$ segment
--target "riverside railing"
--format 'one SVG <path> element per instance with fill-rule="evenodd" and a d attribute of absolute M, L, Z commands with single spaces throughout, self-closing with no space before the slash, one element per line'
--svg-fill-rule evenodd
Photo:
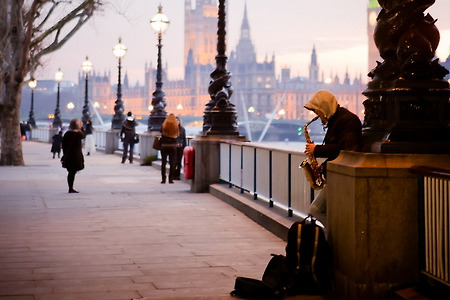
<path fill-rule="evenodd" d="M 53 134 L 55 134 L 58 132 L 54 129 L 44 128 L 37 128 L 32 130 L 31 135 L 31 139 L 34 140 L 51 143 Z M 106 146 L 106 135 L 107 131 L 95 130 L 93 134 L 96 149 L 101 150 L 105 150 Z M 117 133 L 117 141 L 115 150 L 119 151 L 123 151 L 123 146 Z M 135 156 L 140 157 L 140 143 L 134 145 L 133 151 Z"/>
<path fill-rule="evenodd" d="M 253 195 L 253 199 L 260 199 L 267 202 L 270 207 L 277 206 L 286 211 L 289 216 L 297 215 L 303 217 L 308 214 L 310 205 L 314 197 L 315 191 L 311 189 L 310 184 L 307 180 L 303 169 L 299 168 L 300 163 L 306 158 L 305 154 L 300 151 L 284 150 L 280 148 L 270 147 L 255 143 L 243 142 L 225 141 L 220 144 L 220 180 L 229 183 L 230 188 L 234 186 L 240 188 L 241 193 L 247 192 Z"/>
<path fill-rule="evenodd" d="M 420 258 L 419 260 L 421 277 L 425 276 L 424 280 L 426 283 L 430 279 L 440 284 L 449 292 L 450 290 L 450 170 L 440 169 L 421 166 L 417 166 L 410 169 L 419 175 L 419 240 Z"/>
<path fill-rule="evenodd" d="M 40 141 L 47 142 L 51 141 L 50 131 L 51 133 L 52 131 L 53 135 L 55 130 L 52 130 L 48 128 L 36 128 L 31 131 L 31 139 L 37 140 Z"/>

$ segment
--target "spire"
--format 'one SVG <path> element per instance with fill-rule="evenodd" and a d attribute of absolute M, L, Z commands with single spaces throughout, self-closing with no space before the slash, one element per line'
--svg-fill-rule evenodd
<path fill-rule="evenodd" d="M 347 65 L 346 70 L 345 76 L 343 84 L 346 85 L 350 85 L 350 80 L 348 72 L 348 67 Z"/>
<path fill-rule="evenodd" d="M 240 63 L 251 63 L 256 62 L 256 54 L 252 43 L 250 37 L 250 28 L 248 19 L 247 14 L 247 4 L 245 3 L 243 19 L 241 27 L 241 36 L 238 43 L 236 47 L 236 60 Z"/>
<path fill-rule="evenodd" d="M 124 78 L 124 82 L 123 84 L 125 89 L 128 89 L 129 87 L 129 82 L 128 73 L 126 70 Z"/>
<path fill-rule="evenodd" d="M 189 66 L 190 66 L 194 65 L 194 60 L 192 47 L 191 49 L 189 49 L 187 58 L 187 62 L 186 65 Z"/>
<path fill-rule="evenodd" d="M 313 48 L 311 56 L 311 65 L 313 66 L 317 66 L 317 58 L 315 45 L 313 45 Z"/>
<path fill-rule="evenodd" d="M 317 63 L 317 57 L 315 45 L 313 45 L 310 64 L 309 69 L 309 78 L 313 83 L 318 82 L 319 78 L 319 67 Z"/>
<path fill-rule="evenodd" d="M 244 39 L 250 39 L 250 28 L 247 15 L 247 5 L 245 1 L 244 14 L 244 15 L 241 27 L 241 38 Z"/>

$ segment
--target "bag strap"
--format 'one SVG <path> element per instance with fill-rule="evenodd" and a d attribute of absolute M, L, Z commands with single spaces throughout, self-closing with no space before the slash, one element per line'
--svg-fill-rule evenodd
<path fill-rule="evenodd" d="M 315 268 L 315 263 L 317 255 L 318 244 L 319 240 L 319 227 L 317 226 L 313 229 L 315 229 L 314 236 L 315 234 L 314 242 L 313 255 L 311 261 L 311 265 L 313 277 L 315 281 L 315 282 L 319 282 L 319 281 L 316 275 Z"/>
<path fill-rule="evenodd" d="M 310 214 L 308 214 L 301 222 L 302 224 L 306 224 L 306 221 L 309 219 L 311 223 L 311 224 L 316 225 L 316 218 Z"/>
<path fill-rule="evenodd" d="M 303 222 L 298 224 L 297 225 L 297 235 L 296 244 L 297 262 L 296 269 L 298 270 L 300 269 L 301 259 L 300 254 L 301 236 L 302 228 L 304 224 Z M 304 222 L 306 219 L 305 217 L 305 219 Z"/>

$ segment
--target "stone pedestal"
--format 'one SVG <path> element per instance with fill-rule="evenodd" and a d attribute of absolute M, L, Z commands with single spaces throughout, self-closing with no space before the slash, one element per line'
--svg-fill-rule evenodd
<path fill-rule="evenodd" d="M 389 290 L 393 287 L 408 283 L 417 283 L 419 274 L 418 259 L 418 181 L 416 176 L 408 171 L 412 165 L 422 165 L 439 167 L 450 166 L 450 155 L 414 154 L 391 154 L 359 153 L 342 151 L 340 156 L 332 162 L 328 163 L 327 175 L 328 187 L 327 211 L 328 237 L 332 249 L 336 299 L 355 300 L 388 299 Z"/>
<path fill-rule="evenodd" d="M 247 141 L 244 136 L 235 135 L 231 136 L 223 135 L 208 135 L 204 136 L 198 136 L 190 142 L 194 149 L 194 177 L 191 183 L 191 191 L 197 193 L 208 192 L 210 183 L 211 184 L 219 182 L 220 172 L 219 174 L 220 158 L 220 142 L 224 140 Z"/>
<path fill-rule="evenodd" d="M 115 129 L 111 129 L 106 132 L 105 150 L 105 154 L 114 154 L 115 150 L 118 148 L 118 144 L 120 137 L 119 138 L 120 132 L 120 130 Z"/>
<path fill-rule="evenodd" d="M 153 143 L 155 136 L 160 135 L 161 135 L 161 133 L 156 131 L 153 131 L 145 133 L 139 135 L 140 137 L 140 150 L 141 154 L 140 157 L 140 163 L 142 164 L 144 163 L 146 158 L 150 156 L 157 156 L 158 154 L 158 150 L 153 149 Z"/>

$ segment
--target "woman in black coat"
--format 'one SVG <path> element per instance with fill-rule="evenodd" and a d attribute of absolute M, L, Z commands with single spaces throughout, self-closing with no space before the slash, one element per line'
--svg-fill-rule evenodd
<path fill-rule="evenodd" d="M 78 191 L 74 190 L 73 187 L 76 172 L 84 169 L 84 159 L 82 151 L 82 140 L 86 137 L 85 133 L 83 129 L 83 122 L 77 119 L 72 119 L 69 126 L 69 130 L 64 134 L 62 145 L 63 153 L 63 157 L 61 160 L 64 168 L 66 168 L 68 172 L 67 180 L 69 188 L 69 193 L 78 193 Z"/>
<path fill-rule="evenodd" d="M 52 138 L 53 141 L 52 142 L 51 152 L 53 153 L 53 160 L 55 157 L 56 152 L 58 154 L 58 158 L 60 158 L 61 147 L 63 138 L 63 132 L 61 131 L 59 131 L 57 135 L 56 133 Z"/>

